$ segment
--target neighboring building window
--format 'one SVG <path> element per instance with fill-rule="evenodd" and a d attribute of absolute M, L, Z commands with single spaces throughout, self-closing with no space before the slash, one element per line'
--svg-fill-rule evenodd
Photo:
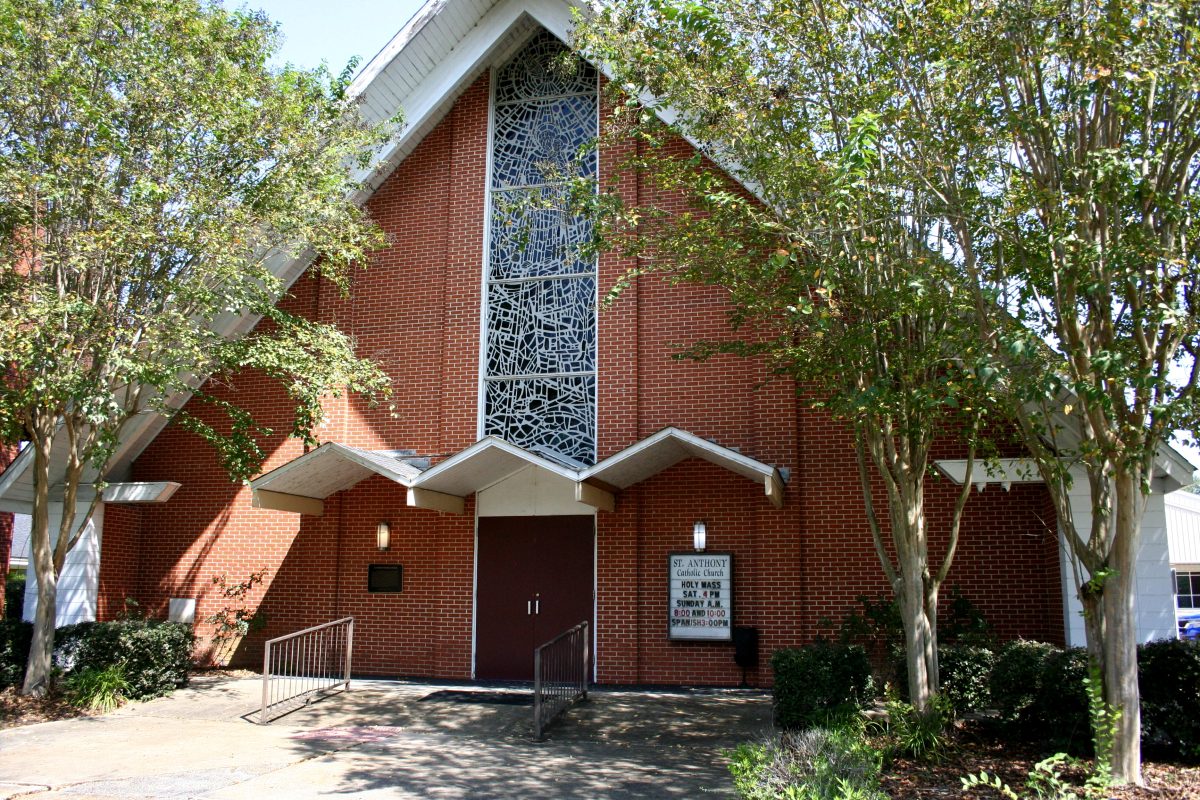
<path fill-rule="evenodd" d="M 563 178 L 597 177 L 597 155 L 589 145 L 596 137 L 598 121 L 597 73 L 550 34 L 542 32 L 495 73 L 491 181 L 489 189 L 490 243 L 486 272 L 483 431 L 530 450 L 567 461 L 594 463 L 596 414 L 596 261 L 580 256 L 580 246 L 591 238 L 590 222 L 563 212 Z"/>
<path fill-rule="evenodd" d="M 1200 639 L 1200 571 L 1175 571 L 1177 621 L 1180 638 Z"/>

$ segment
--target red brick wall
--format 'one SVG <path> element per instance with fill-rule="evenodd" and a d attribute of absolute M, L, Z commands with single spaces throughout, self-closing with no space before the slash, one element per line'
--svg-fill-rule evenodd
<path fill-rule="evenodd" d="M 105 505 L 102 525 L 101 544 L 101 558 L 98 583 L 97 620 L 112 620 L 125 611 L 125 599 L 131 599 L 140 604 L 138 580 L 141 536 L 141 515 L 135 506 L 115 505 Z"/>
<path fill-rule="evenodd" d="M 724 356 L 702 364 L 672 359 L 676 344 L 727 334 L 725 297 L 718 289 L 667 286 L 661 278 L 643 277 L 598 318 L 598 450 L 603 458 L 671 424 L 790 471 L 783 510 L 769 505 L 761 485 L 699 460 L 684 461 L 620 495 L 616 512 L 597 514 L 597 658 L 602 683 L 739 683 L 731 646 L 667 641 L 667 552 L 689 549 L 693 521 L 707 521 L 710 549 L 735 555 L 735 624 L 759 627 L 764 667 L 747 677 L 767 684 L 769 652 L 812 639 L 822 619 L 840 620 L 860 595 L 882 595 L 887 591 L 867 528 L 849 439 L 844 427 L 801 405 L 788 381 L 761 384 L 766 376 L 756 363 Z M 190 435 L 169 426 L 135 463 L 135 480 L 177 480 L 183 486 L 166 505 L 113 513 L 104 535 L 101 606 L 110 614 L 130 591 L 150 610 L 165 616 L 168 597 L 197 597 L 199 621 L 226 606 L 212 578 L 224 575 L 233 584 L 266 567 L 266 580 L 247 600 L 265 612 L 267 625 L 240 646 L 238 661 L 255 665 L 265 638 L 349 614 L 357 618 L 355 672 L 457 678 L 470 677 L 475 527 L 473 502 L 462 517 L 406 508 L 404 490 L 379 477 L 328 498 L 322 518 L 251 509 L 250 492 L 224 478 L 211 451 Z M 310 276 L 297 281 L 287 307 L 340 325 L 393 376 L 397 414 L 350 399 L 331 402 L 322 438 L 371 449 L 408 449 L 437 458 L 456 452 L 477 439 L 478 372 L 488 89 L 486 75 L 470 86 L 451 111 L 373 196 L 368 208 L 394 242 L 354 276 L 353 297 L 347 301 Z M 1018 485 L 1008 495 L 994 485 L 970 501 L 958 562 L 949 576 L 1004 634 L 1060 640 L 1062 623 L 1055 552 L 1044 531 L 1054 525 L 1042 488 Z M 276 432 L 266 440 L 266 471 L 303 453 L 299 443 L 284 438 L 290 405 L 283 393 L 256 375 L 211 384 L 208 390 L 246 405 Z M 943 482 L 931 485 L 928 494 L 934 551 L 945 545 L 944 527 L 956 488 Z M 366 592 L 367 567 L 374 562 L 404 565 L 404 592 L 392 596 Z M 607 255 L 600 263 L 601 295 L 633 264 Z M 375 525 L 383 518 L 392 524 L 392 548 L 384 554 L 374 548 Z M 621 175 L 619 189 L 634 202 L 651 190 L 644 182 Z M 611 175 L 623 153 L 609 150 L 601 155 L 602 180 Z"/>

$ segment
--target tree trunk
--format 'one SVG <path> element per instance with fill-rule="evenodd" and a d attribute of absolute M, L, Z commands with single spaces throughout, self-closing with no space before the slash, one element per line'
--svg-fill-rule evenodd
<path fill-rule="evenodd" d="M 57 577 L 52 568 L 44 572 L 39 564 L 35 566 L 35 573 L 37 577 L 38 604 L 35 616 L 33 634 L 22 691 L 24 695 L 44 695 L 50 687 L 50 682 L 56 623 Z"/>
<path fill-rule="evenodd" d="M 936 650 L 929 619 L 925 610 L 925 587 L 923 561 L 916 552 L 900 553 L 901 581 L 899 600 L 905 637 L 905 648 L 910 702 L 916 711 L 923 714 L 930 709 L 935 692 L 936 672 L 930 672 L 930 649 Z"/>
<path fill-rule="evenodd" d="M 42 695 L 49 689 L 55 628 L 58 573 L 55 567 L 49 529 L 49 462 L 52 434 L 44 439 L 32 442 L 30 446 L 35 448 L 33 469 L 34 495 L 31 524 L 31 564 L 38 588 L 38 604 L 34 622 L 33 636 L 22 691 L 23 695 Z"/>
<path fill-rule="evenodd" d="M 1112 761 L 1112 776 L 1116 783 L 1142 784 L 1140 764 L 1140 702 L 1138 682 L 1137 637 L 1135 610 L 1135 569 L 1144 498 L 1140 490 L 1140 476 L 1119 468 L 1116 477 L 1116 528 L 1109 563 L 1114 572 L 1106 581 L 1102 602 L 1105 626 L 1104 651 L 1104 679 L 1106 701 L 1121 714 L 1116 722 Z"/>

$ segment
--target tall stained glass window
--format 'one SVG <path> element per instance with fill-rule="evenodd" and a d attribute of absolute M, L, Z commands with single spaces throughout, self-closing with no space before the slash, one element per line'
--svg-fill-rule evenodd
<path fill-rule="evenodd" d="M 489 190 L 489 248 L 486 272 L 483 431 L 549 457 L 591 464 L 595 459 L 596 381 L 596 266 L 594 258 L 583 259 L 578 247 L 592 235 L 589 221 L 562 211 L 563 180 L 567 177 L 597 177 L 597 156 L 589 146 L 597 134 L 598 106 L 597 77 L 593 67 L 567 54 L 567 47 L 543 31 L 495 73 L 491 178 Z"/>

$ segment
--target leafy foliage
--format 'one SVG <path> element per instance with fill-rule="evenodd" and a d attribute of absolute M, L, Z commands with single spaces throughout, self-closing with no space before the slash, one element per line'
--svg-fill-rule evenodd
<path fill-rule="evenodd" d="M 26 574 L 24 570 L 11 570 L 6 578 L 5 589 L 4 619 L 21 619 L 23 610 L 26 582 Z"/>
<path fill-rule="evenodd" d="M 946 754 L 949 744 L 947 728 L 953 720 L 953 711 L 946 696 L 939 694 L 929 708 L 921 712 L 909 704 L 902 701 L 892 690 L 887 697 L 887 720 L 881 725 L 890 756 L 901 755 L 932 762 L 940 761 Z"/>
<path fill-rule="evenodd" d="M 267 621 L 265 613 L 258 608 L 249 606 L 247 598 L 256 586 L 263 583 L 268 569 L 264 568 L 248 575 L 245 580 L 231 584 L 225 574 L 215 575 L 211 582 L 218 587 L 225 604 L 204 621 L 215 628 L 212 638 L 214 662 L 221 665 L 229 665 L 237 646 L 248 633 L 264 628 Z"/>
<path fill-rule="evenodd" d="M 1027 779 L 1028 794 L 1019 794 L 997 776 L 982 772 L 976 775 L 969 775 L 961 779 L 964 791 L 982 787 L 991 788 L 1008 800 L 1083 800 L 1063 779 L 1061 767 L 1068 765 L 1070 760 L 1066 754 L 1057 753 L 1037 763 Z"/>
<path fill-rule="evenodd" d="M 93 711 L 104 712 L 112 710 L 120 706 L 129 690 L 129 685 L 124 676 L 124 668 L 119 664 L 103 668 L 87 667 L 71 673 L 66 680 L 67 693 L 71 703 L 77 707 Z"/>
<path fill-rule="evenodd" d="M 889 584 L 900 602 L 913 700 L 924 709 L 937 682 L 937 593 L 952 563 L 968 486 L 962 486 L 946 529 L 948 543 L 931 556 L 923 493 L 934 439 L 950 431 L 967 439 L 967 459 L 973 466 L 995 386 L 975 325 L 972 295 L 960 286 L 947 237 L 953 234 L 936 213 L 941 201 L 927 183 L 904 178 L 908 166 L 889 144 L 888 65 L 883 46 L 864 57 L 861 5 L 651 0 L 645 3 L 596 4 L 578 31 L 584 50 L 611 68 L 615 86 L 642 102 L 618 102 L 612 126 L 615 137 L 632 136 L 639 144 L 627 167 L 648 175 L 654 187 L 650 201 L 628 206 L 618 187 L 594 200 L 600 241 L 639 259 L 640 271 L 667 271 L 673 279 L 717 285 L 729 292 L 734 338 L 694 343 L 687 354 L 701 359 L 725 352 L 761 358 L 772 371 L 797 379 L 812 406 L 827 409 L 852 431 L 870 532 Z M 875 510 L 875 480 L 881 480 L 887 503 L 886 520 Z M 679 151 L 677 133 L 699 146 L 691 159 Z M 704 155 L 718 159 L 730 176 L 705 168 Z M 675 130 L 667 131 L 653 111 L 668 110 Z"/>
<path fill-rule="evenodd" d="M 871 685 L 870 666 L 864 650 L 860 645 L 833 643 L 820 640 L 802 648 L 776 650 L 772 656 L 771 662 L 774 678 L 774 707 L 776 723 L 785 728 L 802 728 L 826 724 L 856 714 L 868 699 Z"/>
<path fill-rule="evenodd" d="M 989 708 L 991 703 L 990 680 L 997 656 L 988 648 L 969 645 L 943 645 L 939 650 L 940 683 L 941 689 L 947 701 L 956 714 Z"/>
<path fill-rule="evenodd" d="M 83 672 L 101 672 L 118 667 L 125 685 L 121 693 L 125 698 L 140 700 L 160 696 L 187 684 L 195 641 L 190 626 L 182 623 L 142 620 L 124 620 L 111 622 L 87 622 L 61 628 L 57 637 L 59 645 L 55 658 L 56 664 L 70 676 Z"/>
<path fill-rule="evenodd" d="M 352 390 L 378 399 L 389 393 L 388 379 L 373 363 L 356 358 L 351 340 L 329 325 L 302 319 L 275 306 L 285 288 L 277 270 L 295 257 L 313 259 L 322 276 L 347 290 L 350 267 L 383 242 L 381 233 L 349 198 L 361 171 L 387 139 L 392 126 L 365 124 L 347 90 L 349 76 L 267 67 L 279 40 L 275 27 L 259 13 L 232 12 L 205 0 L 2 0 L 0 8 L 0 359 L 0 439 L 30 442 L 35 490 L 31 552 L 41 594 L 27 690 L 43 687 L 53 641 L 54 579 L 102 495 L 76 515 L 79 485 L 102 480 L 125 427 L 141 412 L 165 413 L 213 445 L 234 480 L 255 474 L 264 456 L 257 441 L 269 432 L 239 406 L 199 387 L 204 378 L 255 369 L 282 384 L 296 406 L 292 434 L 313 442 L 324 396 Z M 56 536 L 50 536 L 46 514 L 49 483 L 62 484 L 64 513 Z M 242 339 L 226 339 L 231 321 L 242 315 L 266 320 Z M 63 452 L 64 472 L 51 475 L 50 449 Z M 181 399 L 194 393 L 195 403 L 179 411 Z M 220 420 L 195 410 L 212 407 Z"/>
<path fill-rule="evenodd" d="M 580 39 L 634 100 L 617 107 L 640 137 L 636 161 L 666 192 L 683 191 L 693 202 L 623 214 L 620 198 L 596 201 L 618 224 L 600 230 L 602 238 L 643 237 L 630 251 L 647 267 L 727 287 L 747 336 L 740 344 L 715 343 L 698 351 L 762 353 L 780 370 L 813 383 L 816 398 L 856 426 L 861 455 L 884 480 L 891 510 L 921 508 L 914 476 L 923 474 L 924 437 L 955 420 L 970 433 L 993 399 L 1007 409 L 1050 492 L 1079 576 L 1091 655 L 1103 668 L 1106 700 L 1121 711 L 1113 762 L 1119 780 L 1138 780 L 1136 656 L 1130 607 L 1141 514 L 1159 450 L 1174 429 L 1197 432 L 1200 277 L 1195 216 L 1200 198 L 1200 27 L 1193 2 L 1031 0 L 806 3 L 649 0 L 630 4 L 594 3 Z M 904 605 L 911 673 L 917 648 L 936 674 L 935 641 L 914 609 L 917 555 L 900 576 L 888 575 Z M 761 201 L 701 169 L 702 159 L 662 158 L 671 137 L 639 103 L 658 111 Z M 921 521 L 891 515 L 896 554 L 919 552 Z M 1089 529 L 1076 529 L 1069 490 L 1085 479 L 1092 505 Z"/>
<path fill-rule="evenodd" d="M 1141 710 L 1146 739 L 1176 756 L 1195 763 L 1200 761 L 1200 646 L 1195 641 L 1161 640 L 1142 645 L 1139 649 L 1139 684 L 1141 691 Z"/>
<path fill-rule="evenodd" d="M 31 623 L 15 619 L 0 620 L 0 689 L 19 684 L 23 678 L 31 641 L 33 627 Z"/>
<path fill-rule="evenodd" d="M 851 726 L 831 729 L 821 728 L 788 732 L 759 744 L 742 744 L 730 754 L 730 768 L 739 796 L 745 800 L 883 800 L 887 797 L 878 789 L 882 756 L 864 737 L 861 727 Z"/>

